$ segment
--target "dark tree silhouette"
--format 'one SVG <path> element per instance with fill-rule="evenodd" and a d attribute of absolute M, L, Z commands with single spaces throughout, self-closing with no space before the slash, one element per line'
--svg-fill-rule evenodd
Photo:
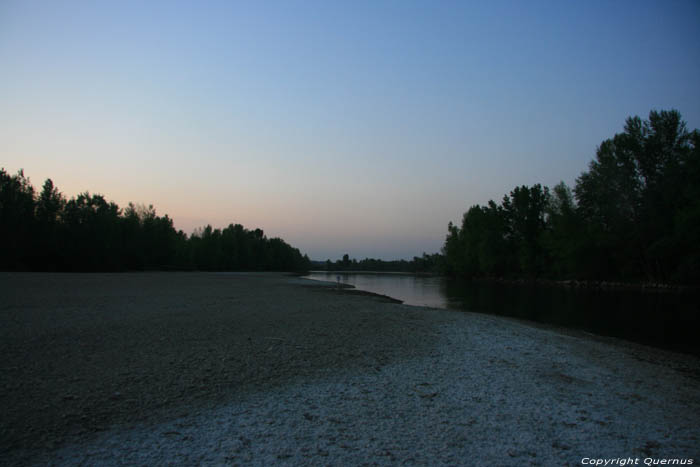
<path fill-rule="evenodd" d="M 575 190 L 579 212 L 587 227 L 586 248 L 597 265 L 597 275 L 601 278 L 618 277 L 655 282 L 681 281 L 686 283 L 693 275 L 697 281 L 697 241 L 688 241 L 687 232 L 693 230 L 693 215 L 700 207 L 697 195 L 698 177 L 698 131 L 688 132 L 679 112 L 673 111 L 650 112 L 649 120 L 643 121 L 638 117 L 628 118 L 623 132 L 603 142 L 588 170 L 579 177 Z"/>
<path fill-rule="evenodd" d="M 333 263 L 329 259 L 324 262 L 313 262 L 313 268 L 329 271 L 357 271 L 380 272 L 398 272 L 429 273 L 434 274 L 442 272 L 442 255 L 438 254 L 429 255 L 423 252 L 422 257 L 414 257 L 411 261 L 401 260 L 394 260 L 388 261 L 370 258 L 366 258 L 358 261 L 357 259 L 350 259 L 349 255 L 345 254 L 342 259 Z"/>
<path fill-rule="evenodd" d="M 222 231 L 208 226 L 198 230 L 190 237 L 175 229 L 172 221 L 167 215 L 159 216 L 153 206 L 135 205 L 131 202 L 123 212 L 115 203 L 109 202 L 100 194 L 83 193 L 66 201 L 50 179 L 46 180 L 38 197 L 22 171 L 11 177 L 3 168 L 0 172 L 0 217 L 2 228 L 0 232 L 0 268 L 8 270 L 108 271 L 189 269 L 212 270 L 268 270 L 291 271 L 308 270 L 310 263 L 308 258 L 279 238 L 268 239 L 260 228 L 250 232 L 240 225 L 230 225 Z"/>
<path fill-rule="evenodd" d="M 9 175 L 4 169 L 0 169 L 0 264 L 3 269 L 10 269 L 25 270 L 31 268 L 34 254 L 32 247 L 32 242 L 36 235 L 35 231 L 36 223 L 34 215 L 34 190 L 29 180 L 21 170 L 14 176 Z"/>
<path fill-rule="evenodd" d="M 486 207 L 473 206 L 464 215 L 461 226 L 450 225 L 443 249 L 447 274 L 474 277 L 539 277 L 697 284 L 700 280 L 700 131 L 689 132 L 677 111 L 667 111 L 652 111 L 645 122 L 638 117 L 628 118 L 623 132 L 602 142 L 587 170 L 577 179 L 573 197 L 570 189 L 562 182 L 550 193 L 549 188 L 538 185 L 516 187 L 498 206 L 491 200 Z"/>

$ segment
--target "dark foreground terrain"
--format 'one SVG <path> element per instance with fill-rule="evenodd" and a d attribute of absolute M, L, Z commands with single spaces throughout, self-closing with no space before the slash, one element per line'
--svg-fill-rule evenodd
<path fill-rule="evenodd" d="M 400 305 L 383 298 L 279 274 L 154 273 L 133 274 L 4 274 L 0 275 L 0 454 L 3 464 L 70 465 L 399 465 L 580 465 L 583 459 L 639 458 L 638 465 L 665 460 L 700 460 L 700 359 L 577 331 L 566 331 L 500 317 Z"/>
<path fill-rule="evenodd" d="M 398 358 L 421 354 L 429 347 L 432 336 L 421 323 L 424 317 L 419 310 L 395 314 L 392 306 L 376 308 L 380 298 L 365 299 L 359 308 L 356 296 L 320 286 L 300 286 L 297 279 L 275 274 L 180 273 L 102 274 L 82 274 L 0 273 L 0 411 L 3 415 L 0 433 L 0 450 L 3 459 L 26 458 L 36 452 L 54 448 L 73 439 L 88 436 L 116 424 L 150 421 L 185 413 L 226 401 L 234 392 L 259 390 L 330 368 L 374 367 Z"/>

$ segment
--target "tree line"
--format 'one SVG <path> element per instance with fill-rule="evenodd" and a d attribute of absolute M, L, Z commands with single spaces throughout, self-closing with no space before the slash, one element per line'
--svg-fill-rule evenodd
<path fill-rule="evenodd" d="M 659 283 L 700 284 L 700 134 L 698 130 L 688 131 L 679 111 L 651 111 L 648 120 L 632 117 L 628 118 L 623 132 L 602 142 L 587 170 L 578 177 L 573 190 L 562 182 L 552 189 L 540 185 L 516 187 L 499 202 L 489 201 L 485 206 L 473 205 L 464 215 L 460 226 L 450 223 L 444 247 L 444 272 L 455 276 L 498 278 L 540 278 Z"/>
<path fill-rule="evenodd" d="M 453 276 L 497 278 L 536 278 L 691 284 L 700 284 L 700 131 L 689 131 L 678 111 L 651 111 L 647 121 L 635 116 L 627 119 L 624 131 L 602 142 L 588 168 L 577 179 L 573 190 L 562 182 L 551 189 L 540 185 L 516 187 L 498 203 L 491 200 L 484 206 L 474 205 L 464 214 L 460 225 L 449 224 L 442 254 L 424 255 L 410 260 L 386 261 L 368 258 L 358 261 L 345 255 L 342 260 L 313 263 L 318 269 L 379 271 L 440 272 Z M 48 178 L 38 194 L 22 171 L 12 176 L 0 168 L 0 268 L 4 270 L 105 271 L 161 269 L 235 270 L 307 270 L 312 265 L 308 258 L 279 238 L 268 239 L 260 229 L 249 230 L 238 224 L 218 230 L 206 225 L 189 236 L 175 229 L 169 216 L 158 216 L 154 207 L 130 204 L 125 210 L 101 196 L 82 193 L 68 201 Z"/>
<path fill-rule="evenodd" d="M 420 257 L 416 256 L 411 260 L 386 260 L 367 258 L 358 261 L 357 259 L 350 259 L 348 254 L 345 254 L 341 260 L 337 260 L 333 262 L 329 259 L 324 262 L 318 261 L 312 263 L 312 267 L 316 269 L 330 271 L 360 271 L 383 272 L 401 272 L 437 274 L 443 272 L 442 261 L 442 255 L 438 254 L 430 254 L 423 253 Z"/>
<path fill-rule="evenodd" d="M 98 194 L 82 193 L 68 200 L 58 190 L 50 179 L 46 180 L 38 194 L 22 170 L 13 176 L 0 168 L 0 270 L 52 271 L 128 271 L 151 270 L 206 270 L 211 271 L 256 270 L 293 271 L 308 270 L 310 263 L 309 258 L 279 238 L 267 238 L 261 229 L 249 230 L 238 224 L 219 229 L 208 226 L 198 229 L 190 236 L 174 228 L 173 221 L 167 215 L 159 216 L 153 207 L 130 204 L 124 209 Z"/>

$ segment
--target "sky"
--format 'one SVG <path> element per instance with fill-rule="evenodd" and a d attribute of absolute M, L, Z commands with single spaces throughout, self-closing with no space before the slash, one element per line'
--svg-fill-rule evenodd
<path fill-rule="evenodd" d="M 282 238 L 314 259 L 350 257 L 403 258 L 440 251 L 450 222 L 458 223 L 469 206 L 498 200 L 517 185 L 575 183 L 602 141 L 621 131 L 628 116 L 647 117 L 651 109 L 678 109 L 691 129 L 700 127 L 700 1 L 475 2 L 423 1 L 289 1 L 19 1 L 0 1 L 0 165 L 13 174 L 21 168 L 37 188 L 50 177 L 67 198 L 82 192 L 100 193 L 123 207 L 130 202 L 154 205 L 159 215 L 168 214 L 186 234 L 206 224 L 222 228 L 233 222 Z"/>

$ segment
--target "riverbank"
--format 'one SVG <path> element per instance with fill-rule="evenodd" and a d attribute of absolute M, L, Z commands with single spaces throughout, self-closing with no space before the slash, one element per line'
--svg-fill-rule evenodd
<path fill-rule="evenodd" d="M 116 424 L 142 423 L 194 412 L 229 401 L 231 395 L 258 391 L 299 379 L 310 378 L 320 371 L 342 371 L 375 366 L 428 352 L 434 336 L 422 323 L 428 318 L 421 311 L 390 304 L 377 297 L 338 292 L 320 284 L 278 274 L 174 273 L 78 274 L 0 273 L 0 375 L 2 426 L 0 433 L 0 453 L 4 458 L 27 459 L 37 452 L 49 451 L 65 443 L 92 436 Z"/>
<path fill-rule="evenodd" d="M 524 286 L 557 287 L 571 289 L 584 289 L 595 290 L 599 289 L 610 290 L 629 290 L 649 292 L 691 293 L 696 294 L 700 293 L 700 286 L 696 285 L 655 282 L 631 282 L 595 280 L 561 279 L 537 278 L 471 277 L 452 276 L 434 272 L 379 271 L 347 270 L 312 270 L 299 275 L 321 274 L 334 275 L 354 274 L 388 276 L 444 277 L 454 280 L 472 281 L 477 283 L 494 284 L 502 284 Z"/>
<path fill-rule="evenodd" d="M 387 302 L 378 297 L 349 294 L 301 279 L 271 274 L 154 273 L 150 274 L 2 274 L 1 407 L 4 416 L 1 443 L 3 459 L 13 463 L 160 464 L 164 463 L 257 464 L 399 463 L 430 464 L 577 464 L 582 457 L 698 457 L 700 402 L 700 359 L 573 331 L 531 327 L 511 319 L 406 306 Z"/>
<path fill-rule="evenodd" d="M 692 293 L 696 294 L 700 292 L 700 286 L 665 283 L 645 282 L 627 282 L 595 280 L 578 280 L 574 279 L 564 280 L 537 278 L 523 278 L 517 279 L 495 278 L 472 278 L 471 280 L 477 282 L 501 284 L 549 287 L 558 287 L 578 289 L 632 290 L 645 292 L 676 293 Z"/>

